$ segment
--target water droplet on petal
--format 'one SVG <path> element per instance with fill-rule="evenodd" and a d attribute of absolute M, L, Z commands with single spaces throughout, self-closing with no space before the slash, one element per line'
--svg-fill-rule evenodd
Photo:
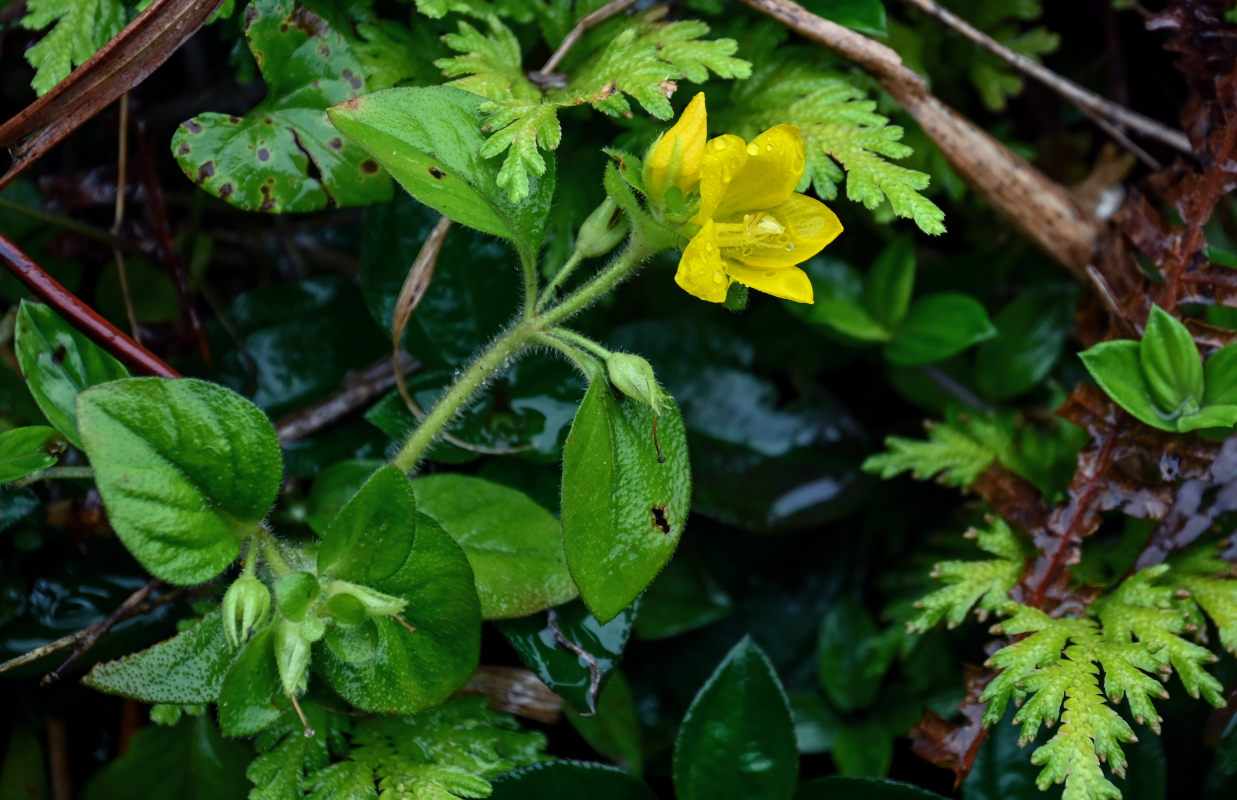
<path fill-rule="evenodd" d="M 721 273 L 714 271 L 712 278 L 714 284 L 721 284 L 724 279 Z"/>
<path fill-rule="evenodd" d="M 766 152 L 773 152 L 774 148 L 773 144 L 770 142 L 771 143 L 766 143 L 765 148 Z"/>
<path fill-rule="evenodd" d="M 788 251 L 792 251 L 796 248 L 794 242 L 790 242 L 786 243 L 785 248 Z"/>
<path fill-rule="evenodd" d="M 721 151 L 726 148 L 726 144 L 724 140 L 719 137 L 711 142 L 712 147 L 717 151 Z"/>
<path fill-rule="evenodd" d="M 772 271 L 765 271 L 765 276 L 769 278 L 772 278 L 776 276 L 776 272 Z"/>
<path fill-rule="evenodd" d="M 759 146 L 754 143 L 749 143 L 746 148 L 749 155 L 755 156 L 759 154 Z"/>

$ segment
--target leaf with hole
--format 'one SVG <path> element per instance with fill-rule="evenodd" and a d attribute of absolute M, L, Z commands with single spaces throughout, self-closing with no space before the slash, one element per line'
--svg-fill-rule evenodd
<path fill-rule="evenodd" d="M 443 86 L 419 88 L 396 88 L 376 92 L 333 107 L 329 113 L 333 124 L 374 156 L 414 198 L 462 224 L 511 241 L 526 262 L 535 263 L 554 190 L 554 160 L 548 159 L 545 175 L 531 178 L 528 197 L 513 204 L 498 183 L 499 162 L 478 157 L 484 142 L 478 108 L 484 99 L 459 89 Z"/>
<path fill-rule="evenodd" d="M 676 405 L 667 395 L 658 419 L 650 407 L 632 400 L 616 398 L 606 380 L 593 380 L 577 413 L 564 449 L 562 504 L 563 543 L 568 566 L 585 603 L 600 622 L 608 622 L 631 603 L 652 581 L 673 553 L 686 523 L 690 499 L 690 475 L 684 426 Z"/>

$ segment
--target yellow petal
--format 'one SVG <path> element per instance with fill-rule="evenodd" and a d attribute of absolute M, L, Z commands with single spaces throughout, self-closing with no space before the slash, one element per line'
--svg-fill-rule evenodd
<path fill-rule="evenodd" d="M 782 267 L 802 263 L 818 253 L 841 233 L 842 226 L 836 215 L 821 202 L 796 192 L 781 204 L 766 211 L 745 215 L 746 224 L 742 229 L 749 234 L 741 239 L 725 232 L 719 236 L 719 244 L 724 248 L 723 255 L 754 267 Z M 718 227 L 723 231 L 729 231 L 736 226 L 723 224 Z"/>
<path fill-rule="evenodd" d="M 713 212 L 717 217 L 757 210 L 767 209 L 785 202 L 791 195 L 799 183 L 805 166 L 805 149 L 797 126 L 783 124 L 770 128 L 745 146 L 748 157 L 742 167 L 736 170 L 727 192 Z"/>
<path fill-rule="evenodd" d="M 675 278 L 677 284 L 687 292 L 703 300 L 720 303 L 725 300 L 730 282 L 723 269 L 723 262 L 716 241 L 716 231 L 712 221 L 706 221 L 703 227 L 691 240 L 683 252 Z"/>
<path fill-rule="evenodd" d="M 795 302 L 811 304 L 814 300 L 813 287 L 806 273 L 798 267 L 764 268 L 751 267 L 726 259 L 726 269 L 734 280 L 758 291 Z"/>
<path fill-rule="evenodd" d="M 692 219 L 698 224 L 703 225 L 704 221 L 710 219 L 729 191 L 731 183 L 747 162 L 749 154 L 745 140 L 738 136 L 725 134 L 709 140 L 706 146 L 701 167 L 700 180 L 701 203 L 699 213 Z"/>
<path fill-rule="evenodd" d="M 685 192 L 693 188 L 699 180 L 707 135 L 707 118 L 705 95 L 702 91 L 694 97 L 675 124 L 658 139 L 650 149 L 644 161 L 643 178 L 650 197 L 661 198 L 667 186 L 667 181 L 672 180 Z M 674 170 L 676 153 L 678 157 L 677 174 L 671 175 Z"/>

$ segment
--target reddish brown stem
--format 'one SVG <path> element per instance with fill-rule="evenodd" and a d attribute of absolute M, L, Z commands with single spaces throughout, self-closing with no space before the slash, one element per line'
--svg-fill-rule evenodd
<path fill-rule="evenodd" d="M 141 374 L 162 377 L 181 377 L 180 373 L 118 329 L 60 284 L 7 238 L 0 234 L 0 258 L 17 278 L 72 325 L 101 347 Z"/>

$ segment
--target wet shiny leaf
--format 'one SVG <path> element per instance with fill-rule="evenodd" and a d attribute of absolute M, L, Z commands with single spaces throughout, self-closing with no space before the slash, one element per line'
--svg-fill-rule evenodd
<path fill-rule="evenodd" d="M 56 429 L 46 426 L 29 426 L 13 429 L 0 433 L 0 483 L 13 481 L 56 464 L 60 455 L 68 447 L 63 437 Z"/>
<path fill-rule="evenodd" d="M 619 769 L 600 764 L 565 761 L 549 761 L 514 770 L 494 779 L 491 800 L 579 800 L 586 797 L 592 800 L 652 800 L 656 797 L 648 787 L 636 778 Z"/>
<path fill-rule="evenodd" d="M 283 213 L 362 205 L 391 197 L 391 179 L 373 158 L 334 128 L 327 117 L 326 108 L 366 92 L 367 72 L 351 41 L 312 11 L 290 0 L 254 0 L 245 11 L 245 36 L 269 90 L 266 100 L 241 118 L 219 113 L 202 113 L 179 125 L 172 139 L 172 151 L 185 175 L 210 193 L 243 210 Z"/>
<path fill-rule="evenodd" d="M 710 800 L 721 796 L 761 798 L 765 800 L 788 800 L 794 792 L 799 760 L 788 699 L 769 660 L 750 638 L 745 638 L 733 648 L 699 692 L 686 715 L 674 750 L 674 786 L 678 800 Z"/>

